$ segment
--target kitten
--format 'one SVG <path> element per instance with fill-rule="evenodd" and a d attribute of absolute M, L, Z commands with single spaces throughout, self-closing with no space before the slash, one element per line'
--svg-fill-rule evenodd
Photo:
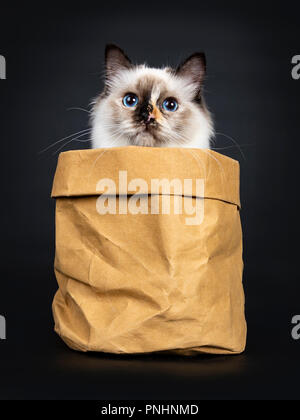
<path fill-rule="evenodd" d="M 157 147 L 175 147 L 208 148 L 214 132 L 212 119 L 203 99 L 203 83 L 206 70 L 206 61 L 204 53 L 195 53 L 186 60 L 175 70 L 167 67 L 162 69 L 152 68 L 143 65 L 135 66 L 120 48 L 114 45 L 107 45 L 105 53 L 105 85 L 103 93 L 96 99 L 93 105 L 92 130 L 92 148 L 127 146 L 131 145 Z"/>

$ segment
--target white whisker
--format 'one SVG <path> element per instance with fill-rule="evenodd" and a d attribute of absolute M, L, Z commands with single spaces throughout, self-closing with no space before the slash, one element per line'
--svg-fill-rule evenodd
<path fill-rule="evenodd" d="M 57 154 L 60 150 L 62 150 L 65 146 L 73 141 L 79 141 L 81 140 L 77 140 L 82 137 L 91 134 L 89 133 L 84 133 L 82 134 L 77 137 L 73 138 L 65 143 L 54 152 L 53 155 Z M 90 141 L 90 139 L 86 139 L 85 142 Z"/>
<path fill-rule="evenodd" d="M 79 134 L 83 133 L 87 133 L 91 131 L 92 129 L 90 128 L 88 129 L 82 130 L 76 133 L 74 133 L 59 140 L 55 142 L 39 152 L 38 153 L 40 154 L 45 152 L 56 145 L 72 137 L 74 137 L 78 135 Z"/>
<path fill-rule="evenodd" d="M 67 111 L 71 111 L 74 110 L 86 112 L 86 113 L 91 114 L 92 112 L 83 108 L 79 107 L 70 107 L 72 108 L 67 108 Z"/>
<path fill-rule="evenodd" d="M 244 160 L 246 160 L 245 156 L 239 144 L 230 136 L 220 132 L 216 132 L 215 134 L 217 135 L 221 135 L 230 140 L 234 143 L 234 144 L 239 150 Z"/>

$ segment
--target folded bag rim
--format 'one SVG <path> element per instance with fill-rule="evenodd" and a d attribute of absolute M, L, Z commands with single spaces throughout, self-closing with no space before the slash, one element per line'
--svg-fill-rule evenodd
<path fill-rule="evenodd" d="M 122 195 L 127 193 L 119 183 L 119 171 L 126 171 L 128 182 L 132 179 L 144 179 L 148 186 L 146 191 L 139 190 L 139 194 L 151 194 L 151 180 L 159 178 L 171 180 L 179 178 L 183 183 L 185 179 L 204 179 L 204 197 L 198 198 L 214 199 L 236 205 L 240 210 L 240 166 L 238 161 L 208 149 L 164 148 L 158 148 L 135 146 L 127 146 L 115 148 L 75 150 L 60 153 L 55 174 L 51 195 L 51 198 L 95 196 L 99 195 L 97 184 L 99 180 L 108 178 L 115 182 L 117 195 Z M 191 195 L 198 197 L 194 181 Z M 120 169 L 113 171 L 112 167 Z M 169 195 L 176 195 L 171 191 Z"/>

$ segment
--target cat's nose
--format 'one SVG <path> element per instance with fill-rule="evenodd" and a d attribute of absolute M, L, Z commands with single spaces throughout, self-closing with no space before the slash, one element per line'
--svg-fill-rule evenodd
<path fill-rule="evenodd" d="M 140 115 L 143 122 L 147 124 L 148 124 L 155 121 L 154 115 L 152 114 L 153 110 L 153 106 L 150 104 L 146 104 L 148 105 L 144 105 L 141 109 Z"/>
<path fill-rule="evenodd" d="M 149 113 L 147 120 L 145 120 L 145 123 L 148 124 L 155 122 L 155 116 L 151 113 L 150 115 Z"/>

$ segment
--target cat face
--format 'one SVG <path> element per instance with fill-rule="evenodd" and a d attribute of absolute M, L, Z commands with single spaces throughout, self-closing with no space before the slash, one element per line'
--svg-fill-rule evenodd
<path fill-rule="evenodd" d="M 104 91 L 95 102 L 93 113 L 93 133 L 92 138 L 94 147 L 111 147 L 131 145 L 158 147 L 197 147 L 208 148 L 210 138 L 213 132 L 211 117 L 205 105 L 202 93 L 202 88 L 205 71 L 205 54 L 198 53 L 191 56 L 175 70 L 168 68 L 161 69 L 151 68 L 144 65 L 134 66 L 122 50 L 115 46 L 106 47 L 106 70 Z"/>

